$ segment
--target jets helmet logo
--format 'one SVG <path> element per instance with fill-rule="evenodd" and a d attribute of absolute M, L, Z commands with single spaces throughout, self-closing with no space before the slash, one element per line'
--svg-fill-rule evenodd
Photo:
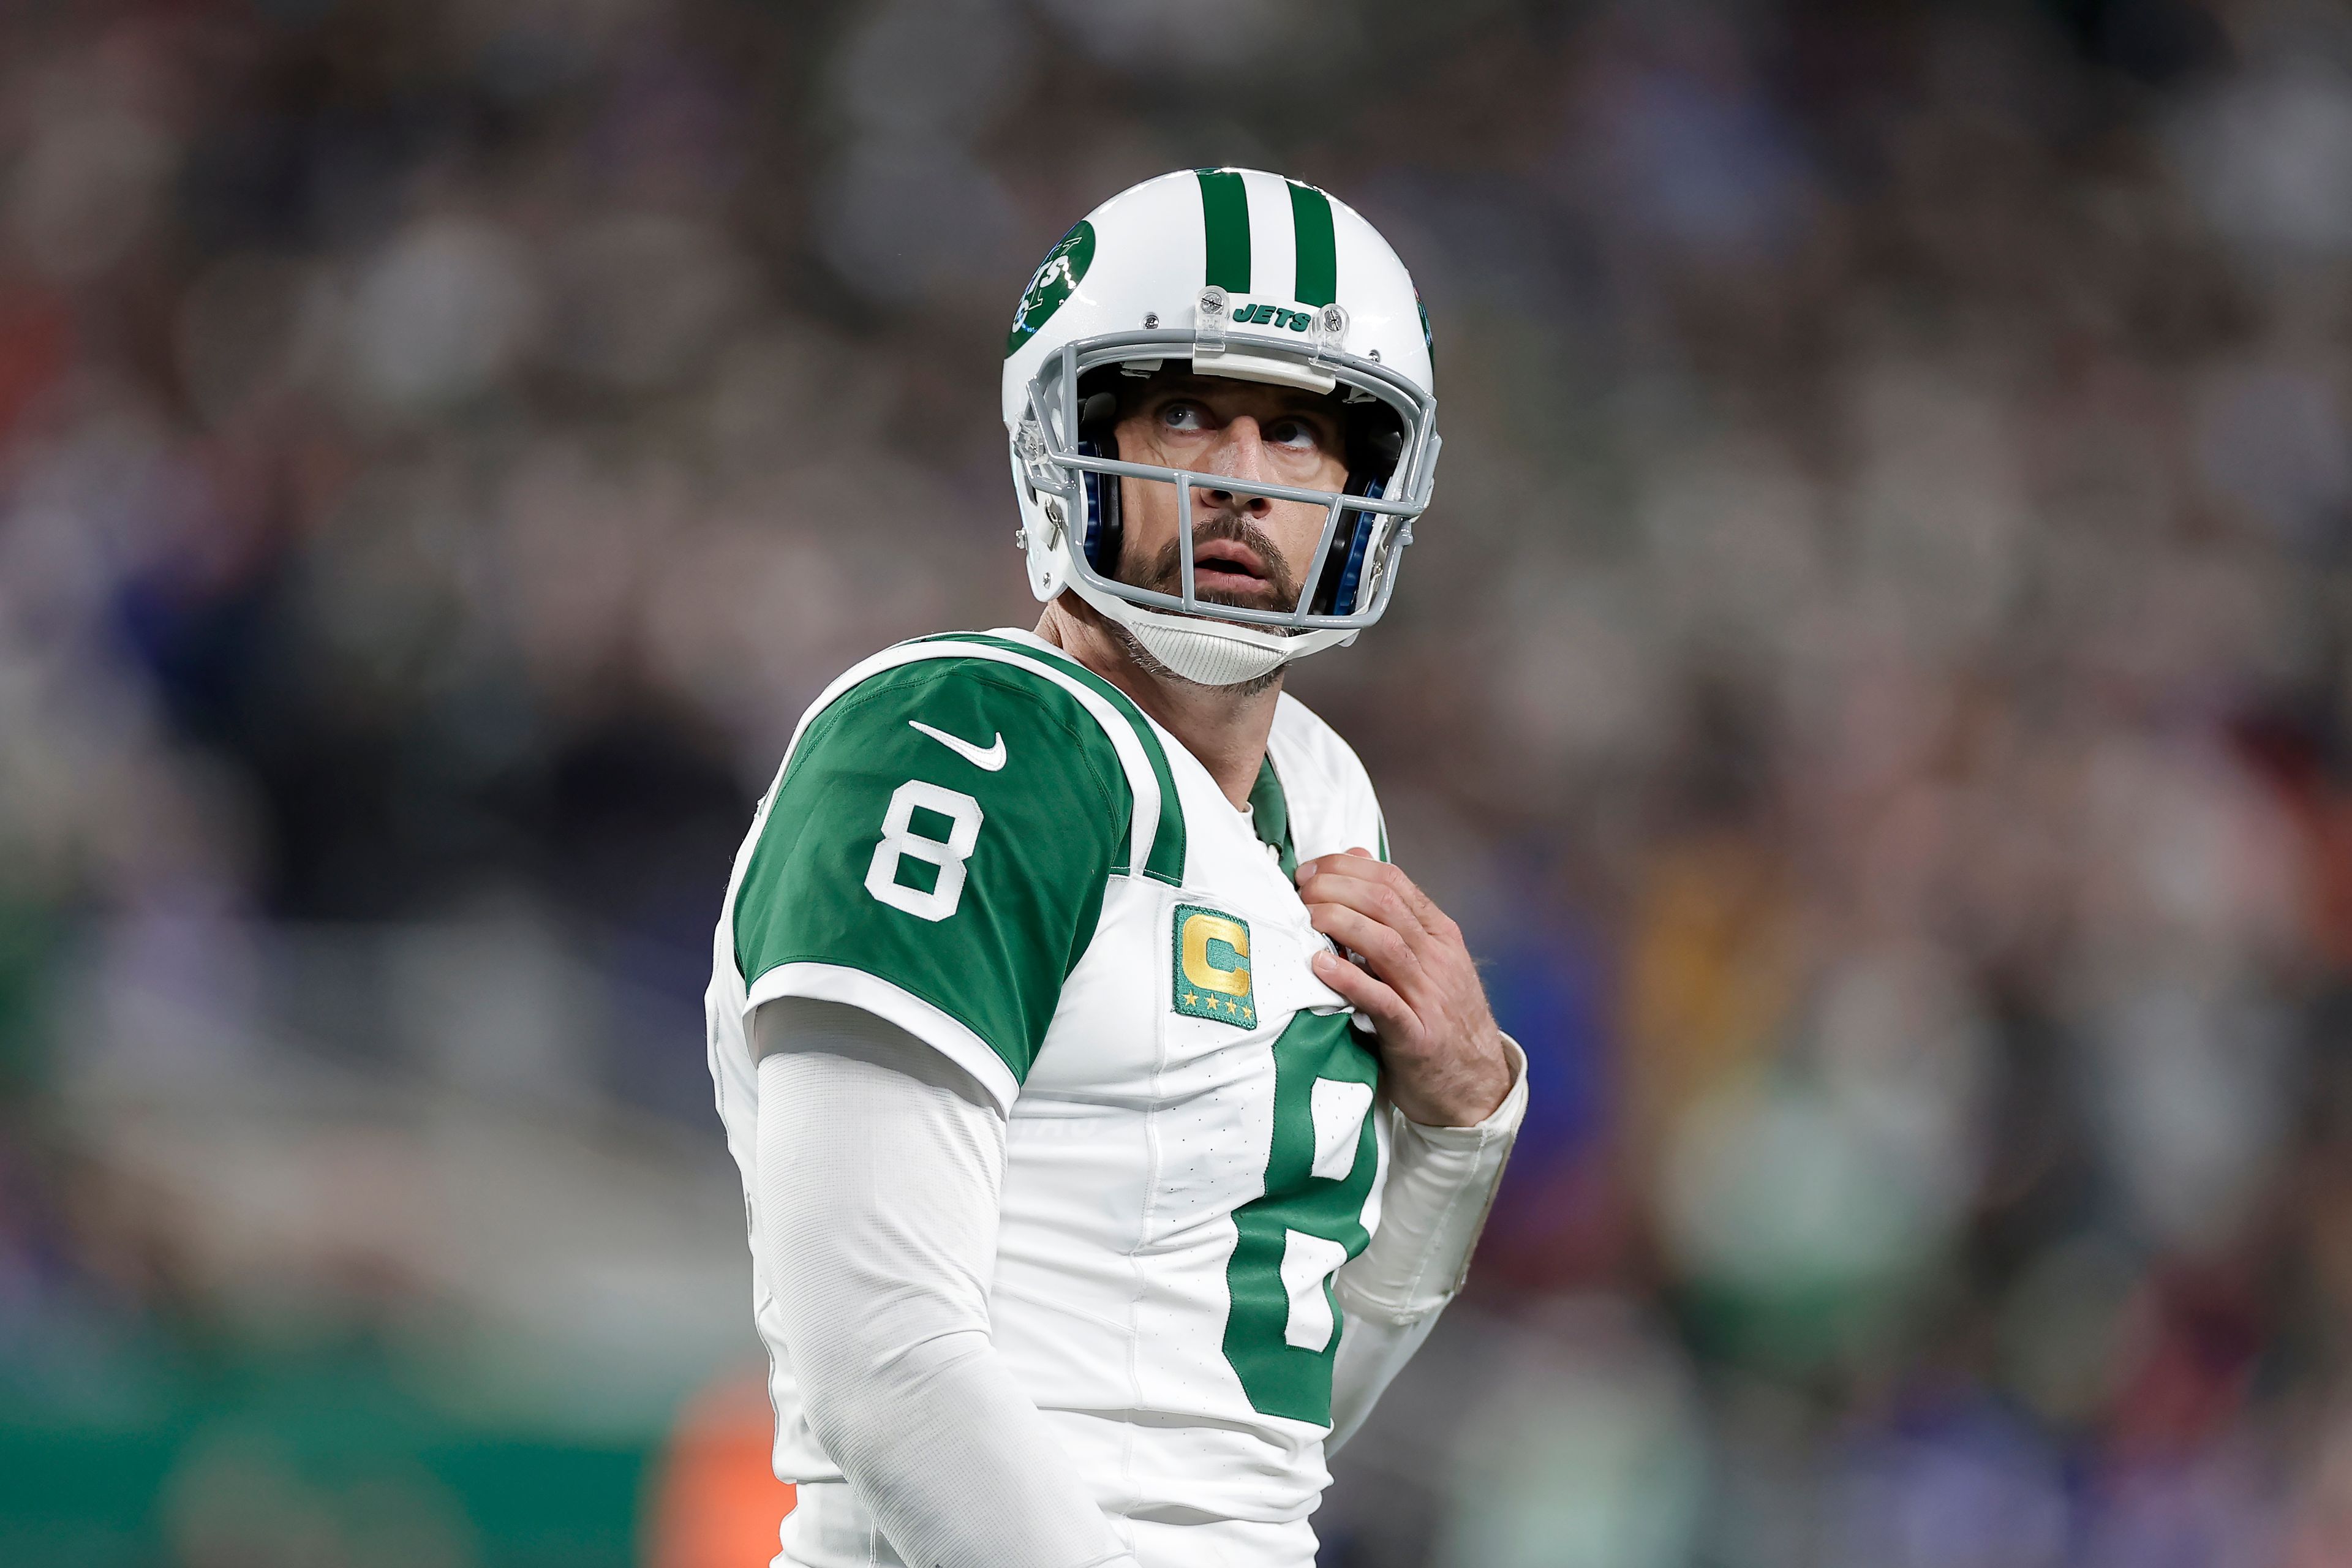
<path fill-rule="evenodd" d="M 1018 351 L 1054 313 L 1083 279 L 1093 259 L 1097 237 L 1090 223 L 1081 220 L 1056 243 L 1034 274 L 1019 302 L 1004 350 L 1008 357 Z"/>

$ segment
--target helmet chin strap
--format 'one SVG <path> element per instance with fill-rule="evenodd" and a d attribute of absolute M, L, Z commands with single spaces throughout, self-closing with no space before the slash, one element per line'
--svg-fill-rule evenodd
<path fill-rule="evenodd" d="M 1193 616 L 1171 614 L 1136 605 L 1089 584 L 1073 572 L 1066 584 L 1097 610 L 1130 631 L 1147 652 L 1182 679 L 1211 687 L 1232 686 L 1255 680 L 1306 655 L 1354 640 L 1354 631 L 1330 628 L 1286 635 Z"/>

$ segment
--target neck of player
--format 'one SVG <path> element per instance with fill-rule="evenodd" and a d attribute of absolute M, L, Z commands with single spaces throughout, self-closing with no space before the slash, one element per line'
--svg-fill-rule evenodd
<path fill-rule="evenodd" d="M 1128 695 L 1205 766 L 1227 799 L 1238 809 L 1245 807 L 1262 765 L 1280 692 L 1279 679 L 1265 686 L 1208 687 L 1156 674 L 1137 664 L 1128 647 L 1099 613 L 1072 594 L 1065 594 L 1046 606 L 1035 632 Z"/>

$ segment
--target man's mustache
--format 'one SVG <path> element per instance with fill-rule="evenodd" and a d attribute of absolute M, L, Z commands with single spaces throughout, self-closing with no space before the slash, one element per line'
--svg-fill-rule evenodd
<path fill-rule="evenodd" d="M 1235 542 L 1252 550 L 1266 574 L 1262 580 L 1278 607 L 1287 608 L 1297 603 L 1299 589 L 1279 548 L 1264 530 L 1237 510 L 1219 510 L 1195 525 L 1192 534 L 1194 549 L 1213 541 Z M 1181 597 L 1182 563 L 1181 541 L 1172 539 L 1163 545 L 1142 586 Z M 1199 596 L 1205 602 L 1230 604 L 1244 607 L 1257 607 L 1247 598 L 1227 588 L 1203 591 Z"/>

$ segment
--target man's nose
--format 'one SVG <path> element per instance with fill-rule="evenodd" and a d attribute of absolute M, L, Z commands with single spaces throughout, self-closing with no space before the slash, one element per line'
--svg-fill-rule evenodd
<path fill-rule="evenodd" d="M 1272 475 L 1260 427 L 1254 417 L 1244 415 L 1234 417 L 1224 426 L 1212 451 L 1206 473 L 1243 480 L 1271 480 Z M 1238 510 L 1258 519 L 1270 513 L 1272 502 L 1265 496 L 1242 494 L 1228 489 L 1211 488 L 1207 491 L 1217 510 Z"/>

